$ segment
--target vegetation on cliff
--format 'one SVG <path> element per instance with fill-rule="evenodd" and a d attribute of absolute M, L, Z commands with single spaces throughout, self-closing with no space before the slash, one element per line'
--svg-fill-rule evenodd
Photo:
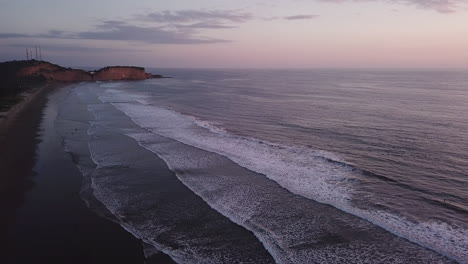
<path fill-rule="evenodd" d="M 44 84 L 48 81 L 42 76 L 28 76 L 18 77 L 17 74 L 19 72 L 23 69 L 30 66 L 39 64 L 43 62 L 32 60 L 28 61 L 12 61 L 0 63 L 0 96 L 4 96 L 13 95 L 17 94 L 29 89 L 33 86 Z"/>

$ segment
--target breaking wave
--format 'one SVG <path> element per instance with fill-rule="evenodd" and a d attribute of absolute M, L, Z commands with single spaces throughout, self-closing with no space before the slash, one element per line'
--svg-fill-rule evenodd
<path fill-rule="evenodd" d="M 197 148 L 224 156 L 241 166 L 250 170 L 264 175 L 292 193 L 323 203 L 331 205 L 341 210 L 367 220 L 399 236 L 426 247 L 464 263 L 468 263 L 468 230 L 441 222 L 415 222 L 394 214 L 385 211 L 360 209 L 352 205 L 353 183 L 365 172 L 344 161 L 332 153 L 300 146 L 288 146 L 257 139 L 233 135 L 212 123 L 168 109 L 153 105 L 141 95 L 136 96 L 138 100 L 132 100 L 132 94 L 120 90 L 108 89 L 98 98 L 104 102 L 112 103 L 115 107 L 127 115 L 139 126 L 155 134 L 172 139 Z M 127 102 L 122 102 L 125 97 Z"/>

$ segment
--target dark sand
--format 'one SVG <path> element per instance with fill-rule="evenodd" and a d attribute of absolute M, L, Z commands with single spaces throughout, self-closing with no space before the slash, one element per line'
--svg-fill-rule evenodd
<path fill-rule="evenodd" d="M 82 177 L 69 155 L 62 149 L 60 137 L 55 132 L 54 123 L 58 98 L 57 94 L 64 88 L 47 87 L 24 108 L 7 127 L 0 127 L 0 204 L 1 211 L 0 224 L 0 263 L 51 263 L 55 261 L 62 263 L 143 263 L 144 259 L 141 242 L 123 229 L 117 224 L 98 216 L 88 209 L 79 195 Z"/>

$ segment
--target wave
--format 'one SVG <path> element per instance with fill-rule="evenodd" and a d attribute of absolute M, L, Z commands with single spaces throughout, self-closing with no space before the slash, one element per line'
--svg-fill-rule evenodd
<path fill-rule="evenodd" d="M 351 198 L 354 190 L 353 185 L 363 171 L 358 169 L 342 160 L 335 154 L 299 146 L 287 146 L 253 138 L 242 137 L 230 134 L 223 129 L 216 126 L 211 123 L 161 107 L 149 104 L 142 104 L 132 99 L 133 94 L 113 89 L 107 89 L 104 95 L 98 98 L 104 102 L 109 102 L 132 119 L 136 124 L 155 134 L 170 138 L 188 145 L 226 157 L 237 164 L 252 171 L 262 174 L 289 191 L 300 196 L 333 206 L 341 210 L 367 220 L 399 236 L 450 257 L 460 262 L 468 263 L 468 230 L 464 228 L 455 226 L 440 222 L 415 222 L 395 214 L 378 210 L 363 210 L 352 205 Z M 125 98 L 128 102 L 121 102 Z M 137 96 L 141 101 L 141 95 Z"/>
<path fill-rule="evenodd" d="M 81 84 L 62 102 L 56 122 L 58 134 L 62 137 L 64 146 L 67 152 L 71 153 L 84 178 L 84 183 L 81 194 L 87 205 L 94 211 L 119 224 L 132 235 L 145 242 L 145 252 L 150 247 L 167 254 L 178 263 L 233 263 L 233 259 L 246 263 L 272 263 L 272 259 L 261 243 L 248 231 L 225 218 L 211 208 L 199 197 L 194 194 L 166 169 L 163 161 L 155 158 L 153 153 L 139 146 L 137 142 L 122 133 L 141 133 L 145 130 L 137 126 L 122 113 L 109 104 L 99 103 L 91 88 L 94 84 L 86 85 Z M 226 243 L 227 238 L 230 243 Z"/>

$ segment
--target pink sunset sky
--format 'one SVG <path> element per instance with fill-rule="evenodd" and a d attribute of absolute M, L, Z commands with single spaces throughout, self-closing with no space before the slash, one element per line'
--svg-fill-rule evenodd
<path fill-rule="evenodd" d="M 123 0 L 75 1 L 44 0 L 40 1 L 24 0 L 6 1 L 0 0 L 0 61 L 26 58 L 25 49 L 41 45 L 44 59 L 69 66 L 99 66 L 116 64 L 139 65 L 150 67 L 259 68 L 468 68 L 468 2 L 464 0 L 278 0 L 263 1 L 187 0 L 157 1 L 152 0 L 130 1 Z"/>

